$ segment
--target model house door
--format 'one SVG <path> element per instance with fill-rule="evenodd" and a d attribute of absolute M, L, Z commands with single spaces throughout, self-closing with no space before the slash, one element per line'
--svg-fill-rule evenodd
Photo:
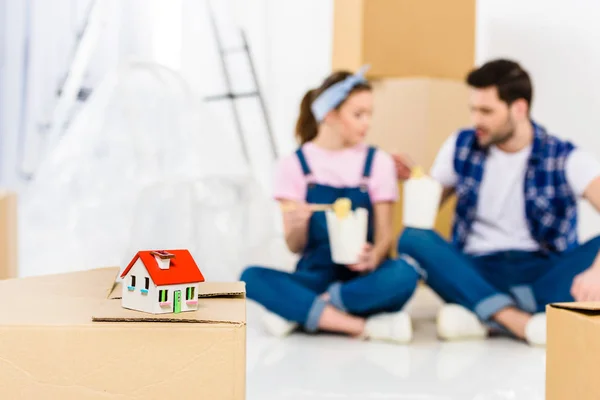
<path fill-rule="evenodd" d="M 174 292 L 174 313 L 180 313 L 181 311 L 181 292 L 180 290 Z"/>

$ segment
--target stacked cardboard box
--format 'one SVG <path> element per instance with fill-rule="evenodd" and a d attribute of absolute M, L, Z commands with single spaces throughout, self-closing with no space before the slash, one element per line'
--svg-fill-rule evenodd
<path fill-rule="evenodd" d="M 0 191 L 0 279 L 6 279 L 18 277 L 17 236 L 17 194 L 7 191 Z"/>
<path fill-rule="evenodd" d="M 563 400 L 567 399 L 588 400 L 600 399 L 600 387 L 596 379 L 595 373 L 600 355 L 600 302 L 583 302 L 581 303 L 563 303 L 551 304 L 546 307 L 547 317 L 546 400 Z"/>
<path fill-rule="evenodd" d="M 356 71 L 361 65 L 371 64 L 368 74 L 375 86 L 375 111 L 370 141 L 384 150 L 407 153 L 422 166 L 428 169 L 444 140 L 456 130 L 470 124 L 468 109 L 468 92 L 463 79 L 474 64 L 475 48 L 475 0 L 460 0 L 449 2 L 434 0 L 334 0 L 334 30 L 332 64 L 334 70 L 345 69 Z M 450 236 L 451 222 L 455 202 L 453 198 L 441 211 L 435 228 L 446 237 Z M 401 229 L 401 200 L 396 209 L 395 228 L 398 233 Z"/>
<path fill-rule="evenodd" d="M 407 153 L 413 161 L 427 170 L 431 167 L 441 145 L 453 132 L 469 123 L 468 98 L 468 89 L 462 82 L 430 78 L 397 79 L 391 78 L 373 82 L 374 92 L 374 113 L 369 141 L 385 151 Z M 455 200 L 451 199 L 441 210 L 436 221 L 436 230 L 445 237 L 450 236 Z M 397 234 L 402 230 L 402 209 L 400 201 L 395 208 L 395 221 L 394 226 Z M 400 184 L 400 192 L 404 185 Z"/>
<path fill-rule="evenodd" d="M 372 78 L 409 77 L 419 76 L 462 80 L 466 71 L 471 68 L 474 60 L 475 44 L 476 0 L 455 0 L 451 1 L 429 0 L 334 0 L 333 58 L 332 63 L 333 69 L 349 69 L 354 71 L 364 64 L 369 64 L 373 67 L 368 74 Z"/>
<path fill-rule="evenodd" d="M 119 298 L 121 291 L 115 280 L 120 268 L 103 268 L 89 271 L 0 281 L 0 385 L 3 399 L 158 399 L 162 398 L 238 400 L 245 399 L 246 337 L 246 312 L 244 283 L 201 283 L 199 289 L 199 311 L 154 315 L 123 309 Z"/>

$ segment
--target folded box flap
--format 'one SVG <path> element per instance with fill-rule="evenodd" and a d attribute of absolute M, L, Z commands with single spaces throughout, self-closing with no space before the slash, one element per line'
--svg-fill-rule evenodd
<path fill-rule="evenodd" d="M 225 298 L 232 297 L 245 297 L 245 282 L 238 281 L 236 282 L 203 282 L 199 284 L 198 298 L 208 298 L 221 297 Z M 110 292 L 109 297 L 111 299 L 121 299 L 121 283 L 119 282 L 114 284 Z"/>
<path fill-rule="evenodd" d="M 568 310 L 590 314 L 600 314 L 600 302 L 565 302 L 561 303 L 554 303 L 550 304 L 551 307 L 559 309 L 563 309 Z"/>
<path fill-rule="evenodd" d="M 93 310 L 92 317 L 92 322 L 170 322 L 193 323 L 214 323 L 237 324 L 245 324 L 246 320 L 245 311 L 245 306 L 239 303 L 245 300 L 237 298 L 207 298 L 199 300 L 198 310 L 178 313 L 152 314 L 142 312 L 123 308 L 120 299 L 113 300 L 107 299 L 99 306 Z"/>
<path fill-rule="evenodd" d="M 39 325 L 48 324 L 59 325 L 90 324 L 90 311 L 106 301 L 107 294 L 119 271 L 119 267 L 110 267 L 66 273 L 37 276 L 17 279 L 0 280 L 0 325 Z"/>
<path fill-rule="evenodd" d="M 199 284 L 198 296 L 199 298 L 214 297 L 245 297 L 245 282 L 238 281 L 236 282 L 203 282 Z"/>

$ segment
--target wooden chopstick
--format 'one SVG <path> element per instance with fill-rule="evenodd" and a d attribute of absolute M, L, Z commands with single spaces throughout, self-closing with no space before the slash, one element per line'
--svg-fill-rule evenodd
<path fill-rule="evenodd" d="M 320 204 L 308 203 L 309 207 L 313 212 L 320 211 L 326 211 L 332 209 L 332 205 L 330 204 Z M 288 203 L 286 204 L 281 206 L 282 211 L 286 212 L 291 211 L 293 211 L 296 207 L 297 206 L 293 203 Z"/>

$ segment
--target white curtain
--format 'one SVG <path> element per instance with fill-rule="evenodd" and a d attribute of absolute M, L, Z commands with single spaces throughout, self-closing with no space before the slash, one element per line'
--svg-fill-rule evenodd
<path fill-rule="evenodd" d="M 92 0 L 32 0 L 14 1 L 0 0 L 0 43 L 0 185 L 20 191 L 20 235 L 22 276 L 122 263 L 139 246 L 180 245 L 195 249 L 213 277 L 234 276 L 245 263 L 266 263 L 288 269 L 293 261 L 278 233 L 281 228 L 277 210 L 270 198 L 273 157 L 259 103 L 255 97 L 236 101 L 250 158 L 250 167 L 245 162 L 229 101 L 202 103 L 204 97 L 227 93 L 222 67 L 205 0 L 102 0 L 101 28 L 82 80 L 83 87 L 91 90 L 91 97 L 75 104 L 61 140 L 49 144 L 44 131 L 52 120 L 58 89 L 75 55 L 77 34 L 86 21 Z M 242 0 L 212 0 L 224 49 L 233 50 L 241 46 L 240 27 L 245 29 L 279 153 L 287 154 L 294 149 L 293 128 L 300 98 L 306 90 L 320 82 L 330 71 L 331 1 L 315 0 Z M 168 138 L 186 152 L 179 166 L 193 171 L 187 176 L 164 174 L 169 169 L 163 165 L 155 174 L 140 170 L 140 165 L 154 166 L 159 159 L 131 162 L 123 151 L 139 152 L 136 157 L 173 155 L 177 150 L 172 147 L 156 154 L 159 142 Z M 256 90 L 245 53 L 229 52 L 226 59 L 234 92 L 248 92 Z M 24 180 L 18 169 L 23 165 L 39 167 L 33 180 Z M 181 82 L 191 93 L 190 101 L 183 101 L 176 82 Z M 209 190 L 213 195 L 213 200 L 198 195 Z M 137 63 L 148 63 L 148 68 L 142 73 Z M 59 254 L 71 254 L 66 264 Z M 188 126 L 177 126 L 182 117 Z M 164 73 L 158 63 L 172 71 Z M 243 236 L 256 232 L 255 239 Z M 151 96 L 163 96 L 158 103 Z M 214 178 L 221 175 L 221 185 Z M 212 204 L 217 195 L 217 209 Z"/>

